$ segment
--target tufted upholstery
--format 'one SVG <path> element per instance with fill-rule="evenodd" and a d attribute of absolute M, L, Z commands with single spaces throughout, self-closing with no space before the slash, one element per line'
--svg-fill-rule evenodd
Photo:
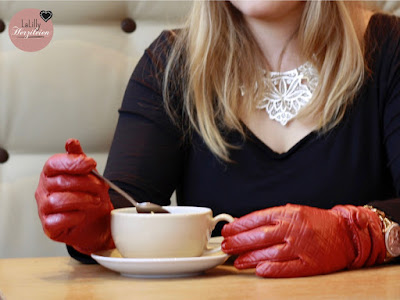
<path fill-rule="evenodd" d="M 65 245 L 49 240 L 43 233 L 38 216 L 34 195 L 41 169 L 48 157 L 55 153 L 64 151 L 63 146 L 66 139 L 72 137 L 80 139 L 85 151 L 96 159 L 101 172 L 104 168 L 109 147 L 118 116 L 118 111 L 125 88 L 134 67 L 146 47 L 164 29 L 178 26 L 180 19 L 190 8 L 190 1 L 145 1 L 138 1 L 4 1 L 0 1 L 0 17 L 7 25 L 14 14 L 25 8 L 34 8 L 53 11 L 54 36 L 50 44 L 41 51 L 31 53 L 20 51 L 10 41 L 7 30 L 0 34 L 0 147 L 4 147 L 10 154 L 9 160 L 0 166 L 0 257 L 47 256 L 66 255 Z M 120 23 L 127 17 L 134 19 L 137 25 L 137 30 L 129 34 L 121 30 Z M 386 10 L 400 14 L 400 2 L 379 1 L 379 5 Z"/>
<path fill-rule="evenodd" d="M 136 63 L 145 49 L 163 29 L 179 26 L 181 18 L 190 6 L 190 2 L 174 1 L 86 1 L 46 1 L 40 2 L 0 1 L 0 17 L 7 26 L 12 16 L 19 11 L 26 8 L 34 8 L 53 11 L 54 36 L 49 45 L 40 51 L 31 53 L 18 50 L 9 39 L 7 28 L 0 36 L 0 146 L 9 151 L 9 160 L 0 166 L 0 257 L 43 256 L 66 255 L 65 246 L 48 239 L 43 233 L 38 216 L 34 194 L 42 166 L 49 156 L 55 153 L 64 151 L 63 146 L 67 138 L 74 137 L 80 139 L 85 151 L 96 159 L 100 172 L 104 169 L 108 150 L 111 142 L 118 115 L 118 111 L 126 85 Z M 126 33 L 121 28 L 121 21 L 128 17 L 134 19 L 138 28 L 132 33 Z"/>

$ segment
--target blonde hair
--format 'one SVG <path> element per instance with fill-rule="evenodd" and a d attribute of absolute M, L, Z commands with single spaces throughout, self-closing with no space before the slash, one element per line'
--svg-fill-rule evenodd
<path fill-rule="evenodd" d="M 164 89 L 164 96 L 167 111 L 172 118 L 177 119 L 176 111 L 171 104 L 171 83 L 182 86 L 182 111 L 189 122 L 189 128 L 197 131 L 211 151 L 219 158 L 229 162 L 229 149 L 235 147 L 226 141 L 225 133 L 234 130 L 246 136 L 240 118 L 254 110 L 265 90 L 254 89 L 255 83 L 263 81 L 263 73 L 259 66 L 265 60 L 242 16 L 228 1 L 194 1 L 193 8 L 184 27 L 176 36 L 165 72 Z M 326 131 L 340 122 L 364 80 L 365 69 L 362 21 L 359 17 L 359 7 L 354 2 L 338 1 L 306 1 L 298 33 L 302 57 L 315 65 L 320 73 L 319 83 L 311 101 L 299 114 L 297 118 L 304 118 L 308 116 L 316 116 L 317 130 Z M 255 93 L 241 94 L 240 87 Z M 171 70 L 181 69 L 178 73 Z"/>

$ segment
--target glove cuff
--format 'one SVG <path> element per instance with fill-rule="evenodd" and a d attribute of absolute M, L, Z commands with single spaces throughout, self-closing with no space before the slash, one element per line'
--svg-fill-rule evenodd
<path fill-rule="evenodd" d="M 115 245 L 111 237 L 103 244 L 101 245 L 96 245 L 96 247 L 91 248 L 87 248 L 73 247 L 74 248 L 82 254 L 91 255 L 91 254 L 99 251 L 110 250 L 115 248 Z"/>
<path fill-rule="evenodd" d="M 368 209 L 363 207 L 348 205 L 337 205 L 331 209 L 338 213 L 345 219 L 347 226 L 349 235 L 351 238 L 354 246 L 355 254 L 355 258 L 348 266 L 349 269 L 353 269 L 370 266 L 383 263 L 386 255 L 386 251 L 380 218 L 375 213 Z"/>

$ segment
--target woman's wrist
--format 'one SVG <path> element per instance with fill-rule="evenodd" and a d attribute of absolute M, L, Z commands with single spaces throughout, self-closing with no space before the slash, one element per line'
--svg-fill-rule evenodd
<path fill-rule="evenodd" d="M 74 259 L 84 264 L 97 264 L 97 263 L 91 256 L 80 252 L 73 247 L 69 245 L 66 245 L 67 250 L 69 255 Z"/>

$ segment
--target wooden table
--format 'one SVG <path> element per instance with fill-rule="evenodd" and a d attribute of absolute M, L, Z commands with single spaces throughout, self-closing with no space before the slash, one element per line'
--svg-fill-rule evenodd
<path fill-rule="evenodd" d="M 68 257 L 0 259 L 0 300 L 49 299 L 53 300 L 60 299 L 105 299 L 109 300 L 126 299 L 186 299 L 190 300 L 199 299 L 281 299 L 285 298 L 308 299 L 312 298 L 325 299 L 400 299 L 400 266 L 391 265 L 351 271 L 347 271 L 321 276 L 303 278 L 281 279 L 268 279 L 260 278 L 254 275 L 254 270 L 238 271 L 231 264 L 223 265 L 208 271 L 198 277 L 167 279 L 138 279 L 123 277 L 98 265 L 83 265 Z"/>

